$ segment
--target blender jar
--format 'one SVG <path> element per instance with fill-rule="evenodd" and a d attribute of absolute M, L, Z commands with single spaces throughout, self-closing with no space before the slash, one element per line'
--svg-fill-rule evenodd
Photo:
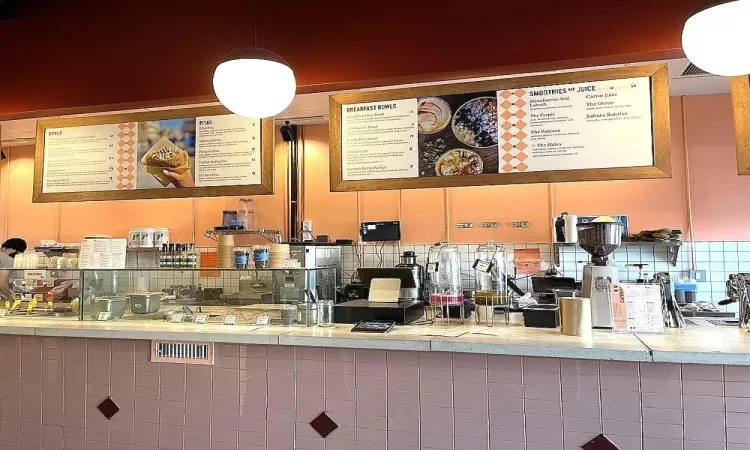
<path fill-rule="evenodd" d="M 461 280 L 461 273 L 460 256 L 457 245 L 439 244 L 429 249 L 427 269 L 430 281 L 430 293 L 429 300 L 431 305 L 462 305 L 464 301 L 463 288 Z"/>

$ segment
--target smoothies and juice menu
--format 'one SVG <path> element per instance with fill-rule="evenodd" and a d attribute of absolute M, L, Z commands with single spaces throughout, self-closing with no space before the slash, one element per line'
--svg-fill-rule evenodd
<path fill-rule="evenodd" d="M 341 105 L 341 176 L 343 181 L 466 176 L 589 169 L 644 167 L 654 165 L 654 143 L 652 109 L 651 78 L 643 77 L 543 86 L 527 86 L 510 89 Z"/>
<path fill-rule="evenodd" d="M 42 193 L 66 193 L 239 186 L 257 185 L 261 183 L 261 121 L 227 114 L 219 115 L 56 128 L 44 129 Z"/>

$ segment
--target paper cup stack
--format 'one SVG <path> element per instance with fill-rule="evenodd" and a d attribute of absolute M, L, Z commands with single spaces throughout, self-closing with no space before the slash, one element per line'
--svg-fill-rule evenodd
<path fill-rule="evenodd" d="M 218 267 L 225 269 L 234 268 L 234 235 L 219 235 L 218 244 Z"/>
<path fill-rule="evenodd" d="M 280 244 L 274 243 L 270 244 L 269 255 L 269 259 L 268 268 L 282 268 L 285 260 L 290 259 L 290 248 L 289 244 Z"/>

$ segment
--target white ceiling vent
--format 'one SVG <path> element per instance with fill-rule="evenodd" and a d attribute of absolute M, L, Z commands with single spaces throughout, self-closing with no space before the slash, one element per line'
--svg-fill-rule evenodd
<path fill-rule="evenodd" d="M 151 362 L 176 363 L 207 365 L 214 365 L 214 343 L 208 342 L 190 342 L 168 341 L 151 341 Z"/>

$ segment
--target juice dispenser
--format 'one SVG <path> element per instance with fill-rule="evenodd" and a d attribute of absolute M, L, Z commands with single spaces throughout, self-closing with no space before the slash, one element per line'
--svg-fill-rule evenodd
<path fill-rule="evenodd" d="M 494 325 L 494 314 L 496 306 L 504 306 L 506 311 L 506 324 L 509 319 L 509 296 L 507 291 L 506 262 L 505 254 L 498 245 L 491 241 L 479 245 L 475 253 L 475 261 L 473 265 L 475 280 L 475 318 L 477 323 L 483 322 L 490 326 Z"/>

